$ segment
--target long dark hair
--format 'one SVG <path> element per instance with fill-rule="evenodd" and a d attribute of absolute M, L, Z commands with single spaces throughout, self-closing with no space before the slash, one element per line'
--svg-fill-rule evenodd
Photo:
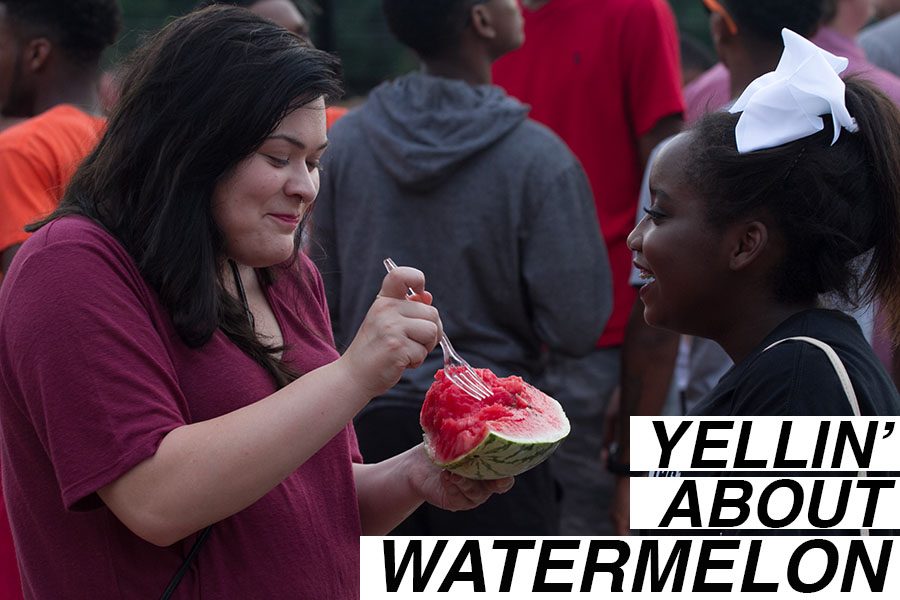
<path fill-rule="evenodd" d="M 122 82 L 123 97 L 110 118 L 105 134 L 74 176 L 58 209 L 32 230 L 64 215 L 81 214 L 98 222 L 122 243 L 169 313 L 182 340 L 192 348 L 204 345 L 218 328 L 267 370 L 281 387 L 297 376 L 275 357 L 282 350 L 261 344 L 248 322 L 242 305 L 223 288 L 224 240 L 212 217 L 211 202 L 214 184 L 260 146 L 287 113 L 320 97 L 335 98 L 341 94 L 339 59 L 309 47 L 303 40 L 282 28 L 243 9 L 214 6 L 173 21 L 151 39 L 133 56 Z M 271 285 L 275 271 L 261 268 L 258 272 L 263 285 Z"/>
<path fill-rule="evenodd" d="M 865 80 L 850 78 L 846 81 L 846 104 L 859 126 L 857 134 L 842 130 L 839 140 L 832 146 L 833 126 L 830 116 L 823 117 L 827 125 L 820 133 L 773 148 L 740 155 L 736 149 L 735 128 L 739 115 L 722 112 L 708 115 L 691 130 L 693 136 L 686 174 L 692 186 L 707 200 L 708 221 L 719 227 L 764 210 L 775 218 L 787 244 L 786 256 L 772 278 L 777 299 L 792 303 L 812 303 L 821 294 L 837 294 L 853 305 L 879 298 L 894 343 L 900 342 L 900 112 L 889 98 Z"/>

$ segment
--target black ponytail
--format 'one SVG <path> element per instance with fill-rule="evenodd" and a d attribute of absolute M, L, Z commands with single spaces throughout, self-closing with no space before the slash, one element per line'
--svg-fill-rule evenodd
<path fill-rule="evenodd" d="M 858 135 L 862 140 L 866 151 L 872 195 L 869 199 L 874 212 L 873 225 L 871 232 L 872 254 L 866 273 L 868 296 L 878 298 L 887 323 L 888 333 L 895 346 L 900 344 L 900 112 L 891 99 L 863 80 L 848 80 L 847 85 L 847 103 L 850 114 L 855 117 L 860 128 Z"/>

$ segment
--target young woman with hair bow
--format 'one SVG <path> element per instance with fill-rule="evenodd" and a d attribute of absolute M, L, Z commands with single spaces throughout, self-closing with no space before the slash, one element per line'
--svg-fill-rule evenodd
<path fill-rule="evenodd" d="M 853 319 L 840 312 L 823 308 L 823 300 L 841 298 L 853 304 L 877 296 L 886 312 L 892 339 L 900 340 L 900 114 L 888 98 L 863 81 L 838 77 L 848 62 L 818 48 L 800 36 L 784 30 L 785 52 L 776 70 L 754 81 L 728 112 L 712 113 L 662 148 L 649 179 L 653 200 L 646 216 L 628 238 L 637 267 L 648 282 L 640 291 L 648 324 L 714 340 L 724 348 L 736 364 L 692 413 L 705 416 L 900 415 L 900 396 Z"/>

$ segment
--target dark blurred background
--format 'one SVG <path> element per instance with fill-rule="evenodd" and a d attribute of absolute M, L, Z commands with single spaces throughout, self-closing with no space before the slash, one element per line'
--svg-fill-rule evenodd
<path fill-rule="evenodd" d="M 380 0 L 298 0 L 297 4 L 311 23 L 314 42 L 319 47 L 336 53 L 343 58 L 348 97 L 362 95 L 386 78 L 408 71 L 416 65 L 414 59 L 392 40 L 381 18 Z M 125 27 L 119 42 L 107 59 L 110 67 L 136 46 L 144 35 L 157 29 L 172 17 L 181 15 L 192 9 L 197 0 L 120 0 L 124 11 Z M 681 31 L 694 37 L 706 46 L 710 45 L 706 14 L 700 0 L 668 0 L 676 13 Z"/>

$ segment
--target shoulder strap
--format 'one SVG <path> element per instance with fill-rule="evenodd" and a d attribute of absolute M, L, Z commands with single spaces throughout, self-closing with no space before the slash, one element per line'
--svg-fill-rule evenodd
<path fill-rule="evenodd" d="M 803 336 L 797 336 L 783 339 L 776 342 L 767 347 L 764 352 L 784 342 L 791 341 L 802 341 L 814 345 L 820 349 L 825 353 L 836 373 L 850 404 L 853 414 L 857 417 L 861 415 L 857 398 L 846 369 L 835 351 L 827 344 L 817 339 Z"/>
<path fill-rule="evenodd" d="M 849 402 L 854 416 L 861 416 L 858 400 L 852 385 L 848 372 L 837 354 L 832 347 L 818 339 L 802 336 L 797 336 L 780 340 L 770 345 L 764 349 L 764 352 L 780 344 L 790 341 L 801 341 L 814 345 L 825 353 L 829 360 L 841 384 Z M 867 477 L 867 472 L 861 469 L 858 476 L 863 478 Z M 861 529 L 861 535 L 866 536 L 870 533 L 868 529 Z"/>

